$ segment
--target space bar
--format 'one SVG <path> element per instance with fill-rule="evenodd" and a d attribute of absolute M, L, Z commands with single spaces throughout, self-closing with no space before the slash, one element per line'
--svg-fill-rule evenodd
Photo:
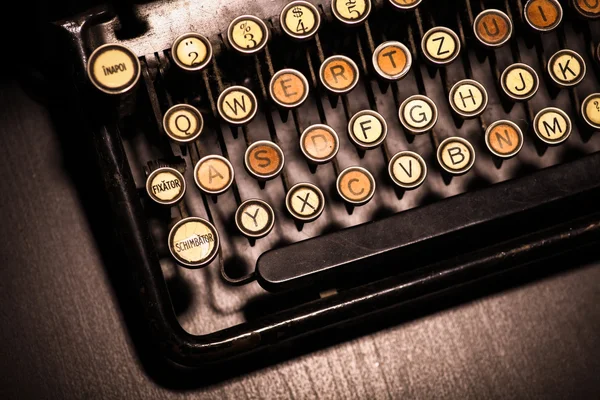
<path fill-rule="evenodd" d="M 390 264 L 398 271 L 413 269 L 420 259 L 429 258 L 431 262 L 438 261 L 431 257 L 448 257 L 462 245 L 479 241 L 484 237 L 494 238 L 494 232 L 510 232 L 517 236 L 524 227 L 523 212 L 537 212 L 536 221 L 547 219 L 549 223 L 566 212 L 560 205 L 584 194 L 588 203 L 591 197 L 585 192 L 596 191 L 600 186 L 600 181 L 593 171 L 600 170 L 600 154 L 595 154 L 574 162 L 536 172 L 528 176 L 450 198 L 425 206 L 399 213 L 381 220 L 349 228 L 265 252 L 257 262 L 257 280 L 267 291 L 281 291 L 295 289 L 309 285 L 317 287 L 335 284 L 336 280 L 368 273 L 374 268 Z"/>

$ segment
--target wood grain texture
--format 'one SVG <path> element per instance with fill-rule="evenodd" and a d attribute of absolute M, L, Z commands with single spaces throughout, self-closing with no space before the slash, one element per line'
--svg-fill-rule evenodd
<path fill-rule="evenodd" d="M 4 399 L 56 398 L 69 399 L 149 399 L 178 398 L 229 399 L 316 398 L 320 399 L 353 398 L 454 398 L 467 399 L 496 398 L 598 398 L 600 394 L 600 285 L 600 266 L 593 265 L 577 268 L 370 334 L 216 383 L 203 384 L 205 376 L 199 376 L 193 388 L 174 389 L 168 378 L 160 379 L 149 367 L 141 350 L 149 350 L 136 342 L 138 323 L 122 310 L 133 300 L 115 288 L 114 275 L 97 247 L 99 228 L 91 229 L 89 205 L 86 213 L 81 202 L 87 197 L 73 186 L 82 176 L 73 177 L 72 166 L 67 162 L 47 108 L 34 101 L 14 82 L 0 83 L 0 172 L 0 205 L 2 220 L 0 227 L 0 299 L 2 372 L 0 397 Z"/>

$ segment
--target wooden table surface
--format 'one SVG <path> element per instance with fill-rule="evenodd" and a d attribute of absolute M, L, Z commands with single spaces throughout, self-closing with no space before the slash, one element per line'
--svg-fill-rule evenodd
<path fill-rule="evenodd" d="M 46 106 L 16 83 L 6 79 L 0 85 L 0 194 L 0 257 L 1 265 L 0 296 L 2 376 L 0 390 L 1 399 L 58 398 L 65 399 L 262 398 L 426 398 L 488 399 L 495 398 L 600 398 L 600 265 L 572 267 L 546 277 L 415 318 L 339 344 L 308 350 L 289 360 L 254 369 L 239 376 L 209 377 L 201 373 L 181 387 L 176 378 L 153 367 L 152 357 L 135 314 L 128 310 L 133 299 L 120 285 L 119 276 L 123 272 L 101 253 L 100 246 L 110 229 L 103 224 L 101 206 L 92 202 L 93 192 L 75 189 L 85 182 L 87 172 L 65 156 L 65 148 L 77 151 L 77 143 L 60 143 L 57 126 Z"/>

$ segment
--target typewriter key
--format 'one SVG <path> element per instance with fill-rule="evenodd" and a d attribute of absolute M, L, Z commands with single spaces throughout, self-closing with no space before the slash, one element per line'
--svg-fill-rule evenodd
<path fill-rule="evenodd" d="M 226 89 L 220 94 L 217 102 L 217 106 L 219 113 L 224 120 L 235 125 L 242 125 L 247 123 L 253 119 L 257 111 L 257 100 L 254 94 L 248 89 L 242 86 L 233 86 Z"/>
<path fill-rule="evenodd" d="M 596 19 L 600 17 L 600 1 L 596 0 L 573 0 L 574 7 L 578 12 L 581 16 L 591 19 Z"/>
<path fill-rule="evenodd" d="M 350 92 L 357 84 L 359 79 L 359 71 L 357 66 L 353 60 L 345 56 L 336 55 L 326 59 L 321 66 L 319 72 L 320 78 L 324 86 L 329 90 L 335 93 L 342 94 Z"/>
<path fill-rule="evenodd" d="M 171 205 L 180 201 L 184 196 L 186 189 L 186 185 L 185 180 L 182 174 L 174 168 L 166 167 L 162 167 L 153 171 L 148 177 L 146 183 L 146 189 L 150 198 L 157 203 L 163 205 Z"/>
<path fill-rule="evenodd" d="M 293 69 L 284 69 L 277 72 L 270 81 L 269 90 L 271 96 L 276 103 L 282 107 L 289 108 L 297 107 L 305 101 L 308 96 L 309 88 L 308 82 L 302 73 Z"/>
<path fill-rule="evenodd" d="M 449 102 L 453 110 L 460 116 L 464 118 L 473 118 L 483 113 L 487 106 L 488 102 L 488 94 L 484 87 L 478 82 L 474 80 L 466 79 L 456 83 L 449 92 Z"/>
<path fill-rule="evenodd" d="M 209 155 L 199 160 L 194 169 L 194 178 L 197 185 L 203 192 L 213 195 L 217 195 L 226 191 L 231 185 L 234 179 L 234 170 L 230 162 L 224 157 L 216 155 Z"/>
<path fill-rule="evenodd" d="M 556 145 L 564 142 L 570 136 L 572 129 L 571 120 L 565 112 L 557 108 L 550 107 L 542 110 L 535 117 L 533 125 L 535 132 L 539 139 L 550 145 Z"/>
<path fill-rule="evenodd" d="M 210 62 L 212 55 L 212 46 L 208 39 L 201 35 L 196 33 L 187 33 L 178 37 L 173 44 L 171 51 L 174 62 L 181 68 L 188 71 L 201 71 Z"/>
<path fill-rule="evenodd" d="M 261 238 L 270 233 L 274 225 L 275 219 L 275 215 L 273 210 L 269 204 L 264 201 L 257 199 L 252 199 L 246 201 L 239 206 L 235 215 L 235 221 L 238 228 L 244 235 L 250 238 Z"/>
<path fill-rule="evenodd" d="M 324 209 L 325 199 L 321 190 L 316 186 L 310 183 L 300 183 L 293 186 L 288 192 L 286 196 L 286 206 L 290 214 L 296 219 L 303 222 L 308 222 L 313 221 L 321 215 Z"/>
<path fill-rule="evenodd" d="M 417 153 L 409 151 L 401 151 L 393 156 L 389 163 L 388 170 L 390 177 L 395 184 L 404 189 L 414 189 L 420 186 L 424 181 L 427 175 L 427 167 L 423 158 Z"/>
<path fill-rule="evenodd" d="M 284 165 L 284 154 L 280 147 L 273 142 L 262 140 L 254 143 L 249 146 L 245 153 L 245 165 L 249 173 L 259 180 L 263 181 L 272 179 L 278 176 L 282 170 Z"/>
<path fill-rule="evenodd" d="M 388 80 L 399 80 L 405 77 L 412 65 L 412 55 L 406 46 L 399 42 L 393 41 L 389 41 L 381 44 L 376 48 L 373 54 L 372 61 L 375 69 L 379 75 Z"/>
<path fill-rule="evenodd" d="M 305 157 L 314 163 L 319 164 L 327 163 L 335 157 L 339 149 L 339 138 L 336 132 L 329 126 L 320 124 L 309 126 L 302 134 L 300 140 L 300 146 Z"/>
<path fill-rule="evenodd" d="M 422 1 L 423 0 L 390 0 L 390 3 L 395 7 L 401 10 L 408 10 L 416 8 Z"/>
<path fill-rule="evenodd" d="M 581 109 L 582 115 L 584 119 L 592 128 L 600 130 L 600 93 L 594 93 L 589 96 L 583 101 Z"/>
<path fill-rule="evenodd" d="M 336 183 L 337 190 L 343 200 L 353 205 L 358 206 L 366 204 L 374 195 L 376 187 L 376 183 L 371 173 L 362 167 L 354 166 L 356 167 L 350 167 L 342 171 L 338 177 Z"/>
<path fill-rule="evenodd" d="M 113 95 L 125 93 L 130 90 L 135 86 L 139 79 L 141 71 L 139 60 L 132 51 L 123 45 L 115 44 L 106 44 L 96 48 L 89 58 L 87 65 L 87 73 L 90 80 L 95 87 L 105 93 Z"/>
<path fill-rule="evenodd" d="M 557 85 L 563 87 L 572 87 L 580 83 L 584 79 L 586 72 L 586 65 L 584 59 L 577 53 L 571 50 L 563 49 L 555 53 L 550 59 L 548 63 L 548 72 L 550 76 Z"/>
<path fill-rule="evenodd" d="M 307 1 L 298 0 L 300 1 L 294 1 L 285 6 L 280 15 L 280 23 L 284 32 L 295 39 L 304 40 L 311 38 L 315 35 L 319 28 L 320 24 L 320 15 L 316 7 Z"/>
<path fill-rule="evenodd" d="M 166 134 L 174 141 L 184 144 L 192 141 L 198 138 L 202 132 L 203 128 L 203 118 L 201 113 L 193 106 L 186 104 L 179 104 L 171 107 L 165 114 L 163 118 L 163 127 Z"/>
<path fill-rule="evenodd" d="M 442 27 L 434 27 L 424 34 L 421 46 L 423 53 L 430 62 L 437 65 L 442 65 L 449 64 L 457 58 L 460 52 L 461 46 L 460 41 L 455 32 L 448 28 Z"/>
<path fill-rule="evenodd" d="M 563 15 L 562 5 L 556 0 L 530 0 L 525 4 L 524 15 L 525 19 L 530 26 L 536 30 L 543 32 L 547 32 L 556 28 L 561 22 Z"/>
<path fill-rule="evenodd" d="M 502 158 L 510 158 L 517 154 L 521 149 L 523 145 L 523 134 L 518 125 L 510 121 L 505 120 L 501 120 L 495 122 L 488 127 L 485 134 L 485 141 L 488 148 L 495 156 Z"/>
<path fill-rule="evenodd" d="M 505 44 L 511 37 L 513 28 L 510 18 L 504 12 L 494 9 L 489 9 L 481 12 L 476 18 L 474 24 L 474 31 L 475 35 L 480 42 L 489 47 L 499 47 Z"/>
<path fill-rule="evenodd" d="M 244 15 L 234 19 L 228 27 L 228 39 L 231 46 L 239 52 L 246 54 L 252 54 L 256 53 L 265 47 L 269 38 L 269 31 L 267 26 L 260 18 L 250 15 Z"/>
<path fill-rule="evenodd" d="M 449 137 L 440 144 L 437 150 L 437 158 L 440 165 L 447 172 L 454 175 L 461 175 L 469 171 L 472 167 L 475 161 L 475 152 L 473 146 L 465 139 L 458 137 Z"/>
<path fill-rule="evenodd" d="M 388 127 L 385 119 L 377 112 L 370 110 L 363 110 L 356 113 L 351 119 L 348 124 L 348 131 L 350 138 L 356 146 L 364 150 L 368 150 L 377 147 L 386 139 Z"/>
<path fill-rule="evenodd" d="M 416 135 L 424 133 L 432 129 L 438 121 L 438 112 L 435 103 L 428 97 L 421 95 L 413 95 L 404 101 L 401 105 L 399 111 L 399 117 L 402 124 L 409 132 Z"/>
<path fill-rule="evenodd" d="M 506 68 L 501 77 L 501 85 L 506 95 L 512 99 L 518 101 L 525 101 L 530 99 L 537 93 L 539 86 L 539 79 L 537 74 L 534 69 L 527 65 L 520 63 L 515 63 Z"/>
<path fill-rule="evenodd" d="M 352 25 L 358 24 L 364 21 L 368 16 L 371 10 L 371 0 L 331 0 L 331 7 L 334 15 L 337 19 L 345 24 Z"/>
<path fill-rule="evenodd" d="M 200 267 L 209 264 L 215 257 L 218 253 L 220 242 L 218 233 L 216 229 L 210 222 L 198 217 L 191 217 L 180 220 L 171 230 L 168 239 L 169 249 L 174 259 L 184 266 L 191 267 Z"/>

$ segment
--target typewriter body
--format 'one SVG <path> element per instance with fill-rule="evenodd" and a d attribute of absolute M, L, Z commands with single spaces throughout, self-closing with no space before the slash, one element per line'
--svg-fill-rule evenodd
<path fill-rule="evenodd" d="M 115 218 L 112 222 L 127 258 L 149 330 L 163 356 L 179 366 L 198 367 L 222 363 L 334 327 L 358 323 L 414 301 L 452 293 L 464 285 L 567 252 L 593 246 L 600 238 L 600 135 L 600 5 L 595 1 L 517 0 L 447 1 L 427 0 L 314 0 L 249 2 L 163 1 L 99 8 L 57 23 L 70 50 L 73 76 Z M 186 287 L 187 304 L 180 306 L 181 288 Z M 227 303 L 219 304 L 215 292 L 226 293 Z"/>

